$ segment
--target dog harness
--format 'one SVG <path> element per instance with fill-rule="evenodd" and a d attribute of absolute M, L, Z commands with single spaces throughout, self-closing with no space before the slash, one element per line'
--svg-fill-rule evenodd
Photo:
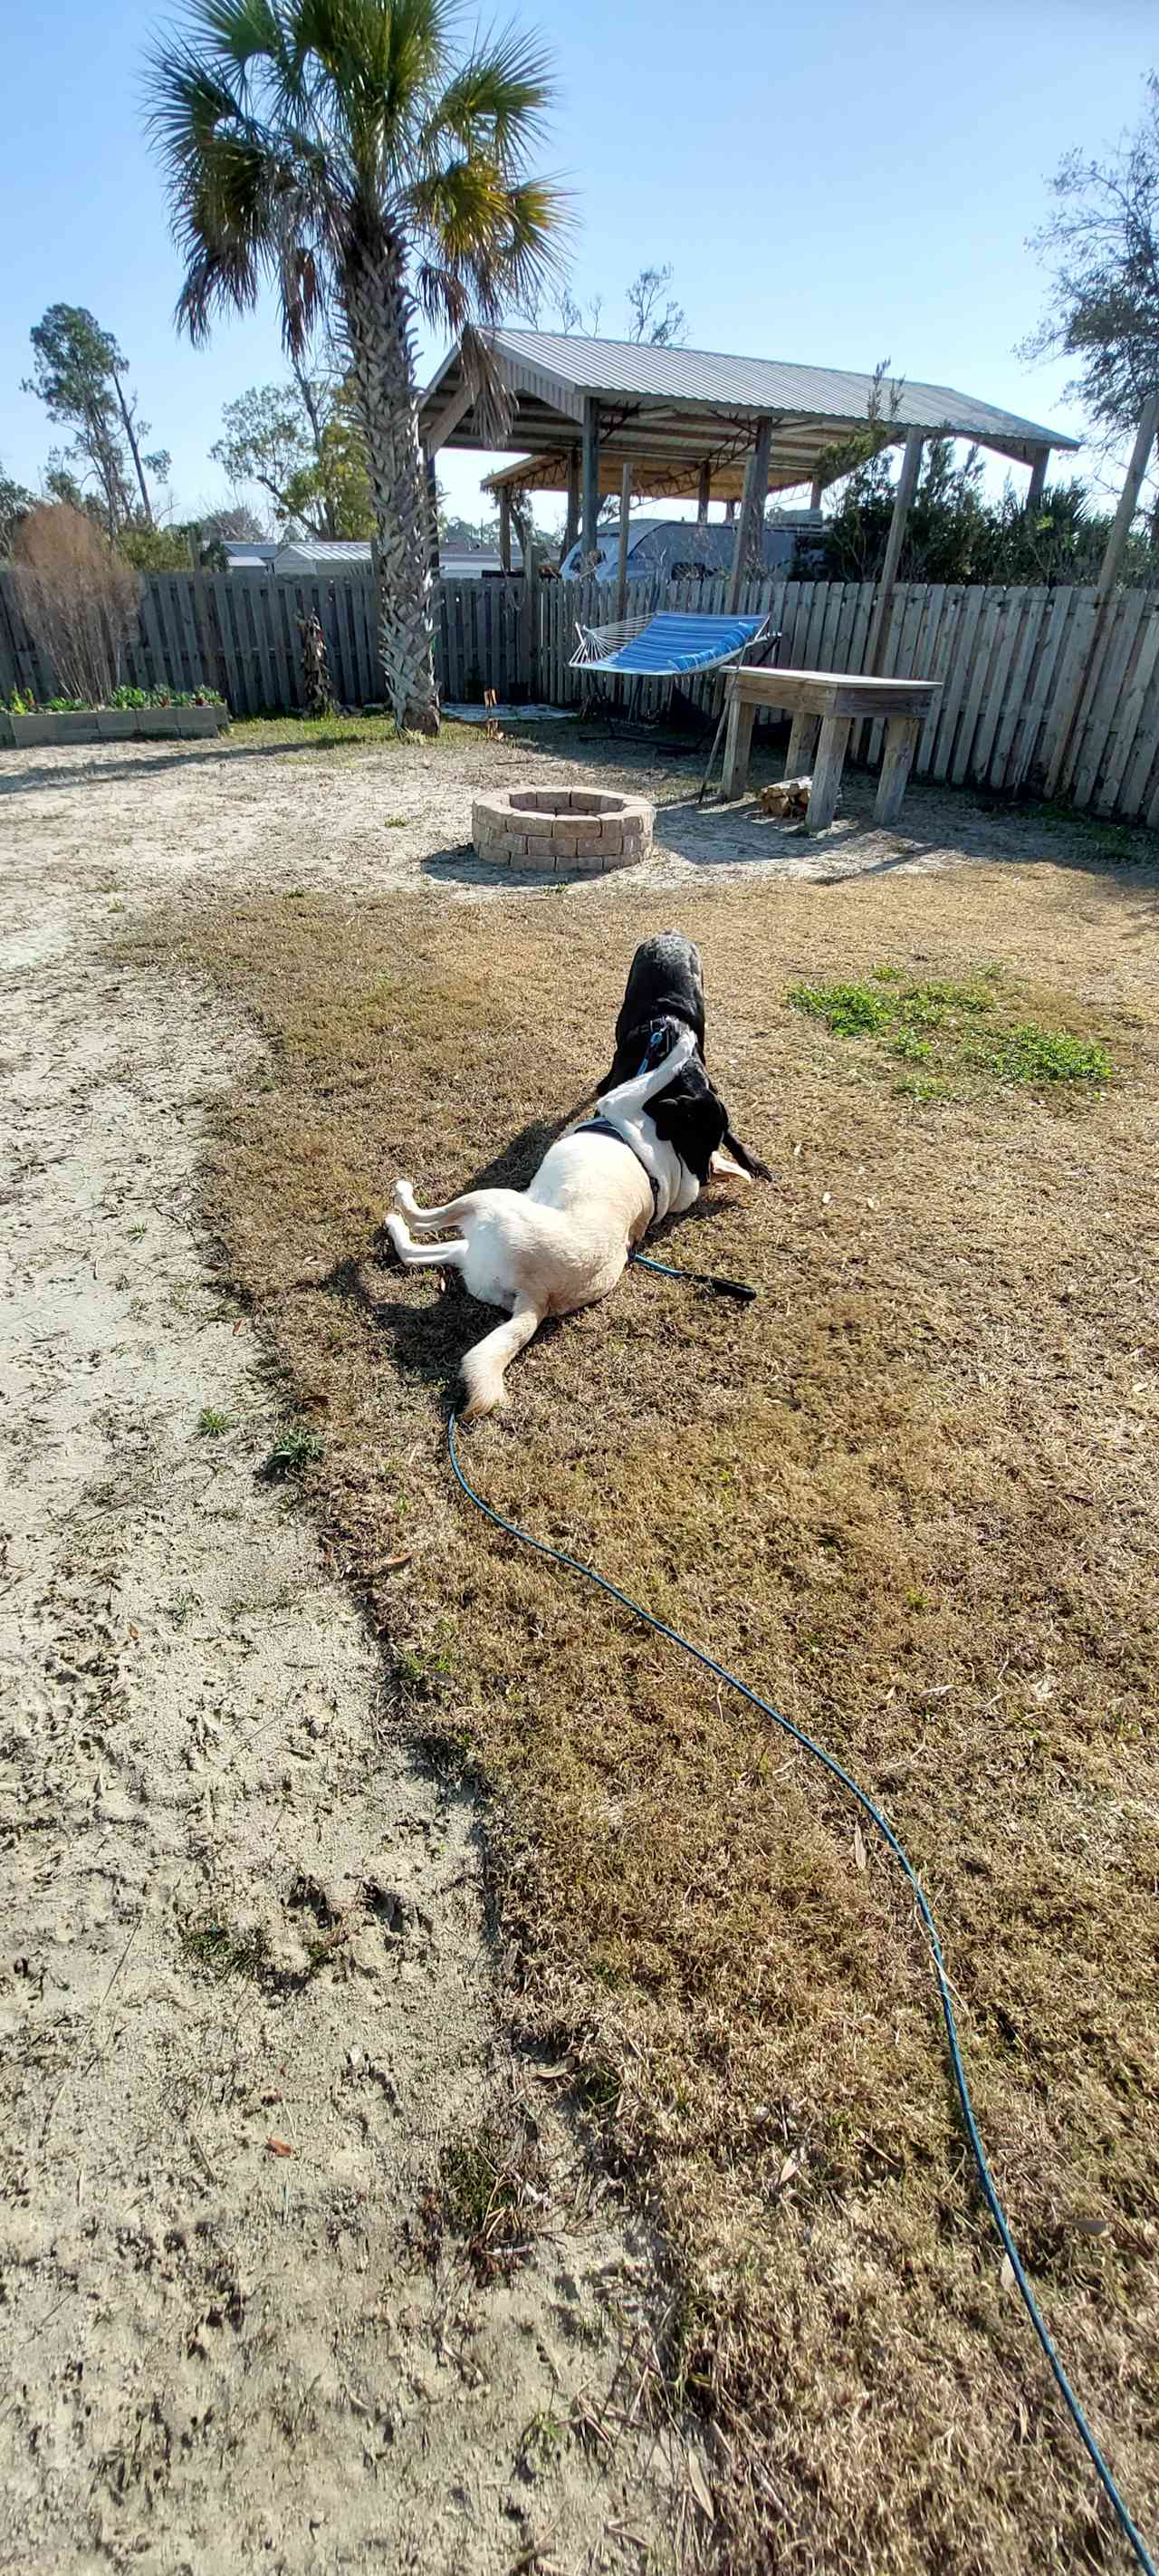
<path fill-rule="evenodd" d="M 632 1152 L 648 1180 L 652 1195 L 654 1217 L 658 1206 L 658 1184 L 632 1142 L 608 1118 L 600 1117 L 582 1124 L 570 1132 L 574 1134 L 596 1133 L 608 1136 L 619 1142 Z"/>
<path fill-rule="evenodd" d="M 632 1151 L 648 1179 L 652 1195 L 654 1218 L 658 1209 L 659 1197 L 658 1183 L 631 1140 L 606 1117 L 601 1116 L 582 1124 L 571 1132 L 577 1134 L 587 1132 L 604 1134 L 612 1137 Z M 649 1070 L 658 1057 L 661 1040 L 669 1038 L 669 1052 L 675 1040 L 671 1038 L 668 1018 L 661 1018 L 651 1023 L 645 1052 L 637 1079 Z"/>

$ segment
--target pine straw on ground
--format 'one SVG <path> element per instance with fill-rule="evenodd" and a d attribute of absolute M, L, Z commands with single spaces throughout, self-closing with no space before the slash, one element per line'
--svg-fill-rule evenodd
<path fill-rule="evenodd" d="M 636 1272 L 605 1306 L 543 1334 L 511 1372 L 511 1409 L 463 1442 L 468 1473 L 499 1509 L 609 1574 L 814 1731 L 887 1809 L 940 1916 L 984 2137 L 1050 2323 L 1144 2529 L 1159 2521 L 1156 1878 L 1158 1031 L 1154 892 L 1038 867 L 698 895 L 682 911 L 707 960 L 710 1058 L 741 1135 L 776 1167 L 750 1200 L 713 1198 L 657 1248 L 760 1284 L 748 1309 Z M 492 903 L 241 901 L 168 931 L 170 954 L 215 976 L 270 1037 L 267 1074 L 224 1120 L 208 1186 L 230 1263 L 326 1452 L 308 1478 L 397 1660 L 408 1723 L 461 1741 L 493 1787 L 492 1856 L 525 2030 L 579 2070 L 635 2187 L 663 2221 L 680 2286 L 667 2367 L 714 2422 L 721 2555 L 732 2568 L 993 2571 L 1124 2562 L 999 2262 L 955 2118 L 927 1957 L 896 1878 L 829 1778 L 623 1612 L 490 1530 L 452 1490 L 444 1431 L 458 1356 L 485 1321 L 462 1294 L 389 1269 L 377 1229 L 399 1172 L 436 1200 L 479 1178 L 522 1180 L 601 1069 L 633 942 L 666 922 L 667 904 L 582 888 Z M 1102 1040 L 1117 1070 L 1106 1090 L 1013 1088 L 970 1077 L 932 1106 L 895 1093 L 899 1064 L 788 1006 L 790 984 L 863 977 L 885 962 L 918 979 L 998 967 L 996 1014 Z"/>

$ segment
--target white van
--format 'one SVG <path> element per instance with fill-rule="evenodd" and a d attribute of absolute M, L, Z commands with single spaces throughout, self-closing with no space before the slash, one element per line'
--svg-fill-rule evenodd
<path fill-rule="evenodd" d="M 737 536 L 734 523 L 630 518 L 627 567 L 629 581 L 654 575 L 674 580 L 712 576 L 730 570 Z M 795 562 L 816 551 L 824 523 L 821 510 L 780 511 L 764 525 L 764 568 L 771 573 L 791 575 Z M 617 577 L 620 529 L 615 523 L 598 531 L 599 580 Z M 560 564 L 560 579 L 579 578 L 579 567 L 587 552 L 582 539 L 573 546 Z"/>

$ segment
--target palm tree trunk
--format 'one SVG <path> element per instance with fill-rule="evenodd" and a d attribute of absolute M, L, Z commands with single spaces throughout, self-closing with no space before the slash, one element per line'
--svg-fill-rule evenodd
<path fill-rule="evenodd" d="M 398 728 L 433 734 L 439 730 L 439 705 L 434 673 L 428 541 L 428 496 L 418 436 L 412 306 L 406 285 L 402 246 L 385 234 L 354 247 L 339 280 L 351 353 L 354 398 L 364 433 L 379 552 L 379 638 L 387 692 Z"/>

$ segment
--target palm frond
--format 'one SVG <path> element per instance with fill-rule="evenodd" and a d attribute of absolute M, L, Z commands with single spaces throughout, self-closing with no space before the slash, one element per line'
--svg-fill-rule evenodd
<path fill-rule="evenodd" d="M 263 58 L 276 65 L 288 59 L 287 32 L 274 0 L 197 0 L 191 14 L 192 25 L 205 36 L 213 53 L 245 76 L 254 61 Z"/>
<path fill-rule="evenodd" d="M 455 269 L 481 247 L 499 242 L 505 229 L 507 192 L 498 164 L 478 153 L 435 171 L 414 183 L 408 193 L 409 211 L 421 234 L 435 247 L 442 262 Z"/>
<path fill-rule="evenodd" d="M 547 54 L 536 42 L 510 26 L 479 45 L 433 103 L 423 131 L 424 149 L 432 154 L 441 138 L 453 139 L 468 156 L 480 151 L 495 161 L 508 178 L 524 167 L 531 148 L 542 139 L 546 116 L 556 94 Z"/>
<path fill-rule="evenodd" d="M 475 412 L 481 434 L 497 448 L 504 446 L 510 431 L 513 407 L 510 394 L 490 341 L 474 324 L 468 323 L 461 333 L 461 353 L 468 382 L 473 389 Z"/>
<path fill-rule="evenodd" d="M 414 281 L 416 297 L 424 317 L 434 328 L 443 330 L 456 339 L 470 323 L 470 296 L 467 286 L 455 271 L 436 259 L 420 259 L 415 271 Z"/>
<path fill-rule="evenodd" d="M 408 194 L 408 212 L 425 249 L 426 262 L 435 275 L 448 270 L 468 292 L 470 305 L 485 322 L 497 322 L 505 310 L 521 307 L 538 294 L 561 267 L 570 218 L 569 201 L 552 181 L 525 180 L 509 185 L 496 164 L 478 154 L 454 163 L 415 184 Z M 445 292 L 437 286 L 424 308 L 432 319 L 438 314 L 458 330 Z"/>
<path fill-rule="evenodd" d="M 238 83 L 229 81 L 186 42 L 156 44 L 145 57 L 146 128 L 156 145 L 170 181 L 185 186 L 196 172 L 201 154 L 220 129 L 248 123 L 246 108 Z"/>
<path fill-rule="evenodd" d="M 448 0 L 291 0 L 300 54 L 317 68 L 316 106 L 320 123 L 346 138 L 351 164 L 364 191 L 398 179 L 414 155 L 416 129 L 446 64 L 453 15 Z"/>
<path fill-rule="evenodd" d="M 284 243 L 278 265 L 283 340 L 291 358 L 300 360 L 326 307 L 326 292 L 317 257 L 313 249 L 303 245 L 291 229 Z"/>
<path fill-rule="evenodd" d="M 203 346 L 208 339 L 214 317 L 251 308 L 256 300 L 261 267 L 244 245 L 212 251 L 198 247 L 187 255 L 186 273 L 174 316 L 178 331 L 184 330 L 195 346 Z"/>

